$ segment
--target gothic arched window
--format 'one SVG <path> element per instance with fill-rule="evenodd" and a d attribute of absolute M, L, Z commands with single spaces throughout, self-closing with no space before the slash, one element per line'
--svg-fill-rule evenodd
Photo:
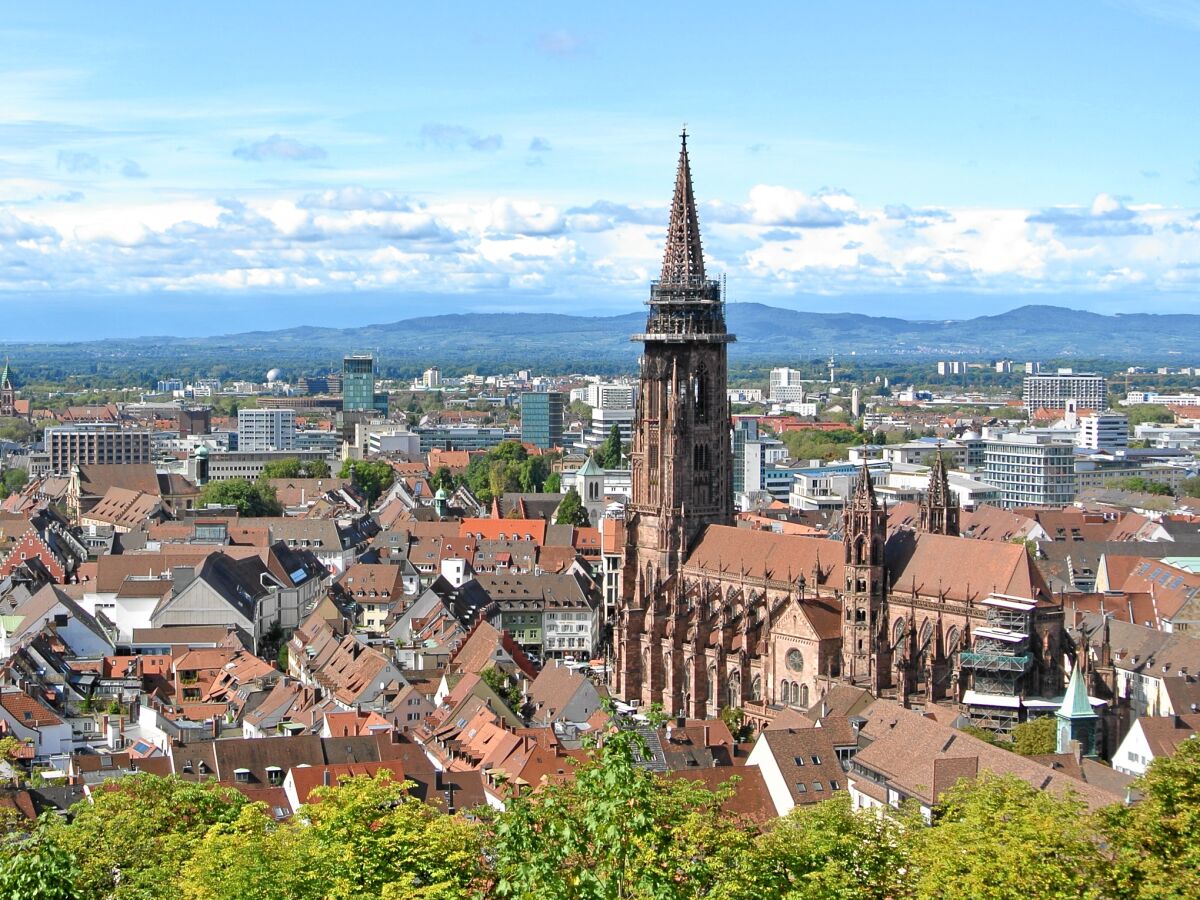
<path fill-rule="evenodd" d="M 800 686 L 800 696 L 799 701 L 801 706 L 805 708 L 809 707 L 809 686 L 806 684 Z"/>
<path fill-rule="evenodd" d="M 898 645 L 902 640 L 905 634 L 905 619 L 902 617 L 896 619 L 892 629 L 892 641 L 893 645 Z"/>
<path fill-rule="evenodd" d="M 948 632 L 946 640 L 946 652 L 949 657 L 958 652 L 960 648 L 961 635 L 957 626 L 952 626 Z"/>
<path fill-rule="evenodd" d="M 756 675 L 752 681 L 751 687 L 750 698 L 752 701 L 759 702 L 762 700 L 761 692 L 762 688 L 762 683 L 761 676 Z"/>

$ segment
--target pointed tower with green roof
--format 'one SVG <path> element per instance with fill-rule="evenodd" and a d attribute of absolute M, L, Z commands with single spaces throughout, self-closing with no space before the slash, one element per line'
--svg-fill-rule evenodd
<path fill-rule="evenodd" d="M 16 397 L 15 388 L 11 379 L 11 371 L 7 358 L 0 373 L 0 417 L 13 417 L 18 415 L 16 408 Z"/>
<path fill-rule="evenodd" d="M 1062 704 L 1055 714 L 1058 722 L 1056 749 L 1058 753 L 1070 753 L 1072 741 L 1079 741 L 1082 756 L 1094 758 L 1098 755 L 1097 736 L 1099 717 L 1093 709 L 1087 691 L 1080 664 L 1077 663 L 1072 672 Z"/>

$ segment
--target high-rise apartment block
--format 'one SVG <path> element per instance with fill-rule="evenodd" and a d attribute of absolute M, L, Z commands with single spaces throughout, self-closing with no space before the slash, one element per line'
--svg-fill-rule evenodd
<path fill-rule="evenodd" d="M 121 464 L 146 464 L 151 462 L 151 432 L 144 430 L 122 429 L 119 425 L 110 423 L 83 423 L 45 428 L 44 442 L 49 459 L 49 472 L 67 475 L 74 465 Z"/>
<path fill-rule="evenodd" d="M 1068 369 L 1052 373 L 1044 373 L 1029 375 L 1024 378 L 1023 400 L 1026 410 L 1031 415 L 1039 409 L 1065 409 L 1068 401 L 1074 400 L 1077 409 L 1102 410 L 1107 407 L 1107 385 L 1104 376 L 1090 373 L 1075 373 Z"/>
<path fill-rule="evenodd" d="M 559 392 L 545 392 L 543 393 L 525 393 L 521 395 L 521 437 L 523 442 L 530 443 L 542 449 L 548 449 L 562 445 L 563 439 L 564 407 L 564 395 Z"/>
<path fill-rule="evenodd" d="M 1075 447 L 1069 439 L 1052 433 L 1030 431 L 1005 435 L 999 439 L 986 441 L 983 480 L 999 490 L 998 505 L 1006 508 L 1023 507 L 1060 507 L 1072 504 L 1077 490 L 1074 455 Z"/>
<path fill-rule="evenodd" d="M 291 450 L 295 448 L 295 411 L 291 409 L 274 409 L 252 408 L 238 410 L 238 451 L 243 452 L 261 452 Z"/>
<path fill-rule="evenodd" d="M 1079 432 L 1077 443 L 1081 448 L 1102 451 L 1124 450 L 1129 446 L 1129 420 L 1125 414 L 1108 411 L 1082 416 L 1079 420 Z"/>

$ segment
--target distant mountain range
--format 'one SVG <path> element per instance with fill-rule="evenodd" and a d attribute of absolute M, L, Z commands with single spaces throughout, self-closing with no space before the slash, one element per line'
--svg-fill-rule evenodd
<path fill-rule="evenodd" d="M 644 327 L 645 312 L 606 317 L 513 313 L 435 315 L 351 328 L 302 327 L 207 337 L 146 337 L 66 344 L 15 344 L 5 348 L 15 360 L 53 357 L 91 360 L 95 368 L 155 360 L 224 361 L 229 367 L 283 367 L 285 371 L 329 363 L 349 351 L 376 351 L 390 371 L 416 371 L 430 364 L 472 366 L 491 371 L 518 368 L 563 371 L 633 369 L 640 350 L 628 337 Z M 1029 305 L 996 315 L 959 320 L 924 321 L 846 313 L 801 312 L 754 303 L 730 303 L 727 308 L 728 326 L 738 339 L 731 349 L 731 363 L 761 363 L 824 357 L 950 357 L 1036 359 L 1082 358 L 1187 363 L 1200 362 L 1200 314 L 1157 315 L 1136 313 L 1111 316 L 1051 306 Z"/>

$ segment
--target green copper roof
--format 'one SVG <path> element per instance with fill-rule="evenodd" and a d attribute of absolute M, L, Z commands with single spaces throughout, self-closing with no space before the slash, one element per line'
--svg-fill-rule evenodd
<path fill-rule="evenodd" d="M 1061 706 L 1057 712 L 1058 717 L 1069 719 L 1090 718 L 1097 718 L 1093 709 L 1086 690 L 1080 667 L 1077 663 L 1074 668 Z"/>
<path fill-rule="evenodd" d="M 590 455 L 583 465 L 577 470 L 576 474 L 580 476 L 602 475 L 605 471 L 599 467 Z"/>

